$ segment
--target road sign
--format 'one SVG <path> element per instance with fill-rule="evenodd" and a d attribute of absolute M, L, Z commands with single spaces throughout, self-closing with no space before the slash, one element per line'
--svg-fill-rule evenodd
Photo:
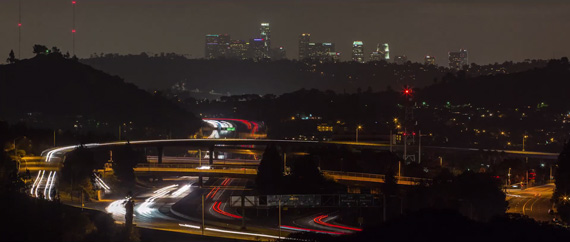
<path fill-rule="evenodd" d="M 235 207 L 242 207 L 242 197 L 243 199 L 243 206 L 246 207 L 254 207 L 259 205 L 258 197 L 256 196 L 231 196 L 230 199 L 230 206 Z"/>

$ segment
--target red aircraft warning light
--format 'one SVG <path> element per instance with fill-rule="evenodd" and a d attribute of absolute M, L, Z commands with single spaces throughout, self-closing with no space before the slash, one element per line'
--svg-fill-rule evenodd
<path fill-rule="evenodd" d="M 72 4 L 76 4 L 76 1 L 72 1 Z"/>

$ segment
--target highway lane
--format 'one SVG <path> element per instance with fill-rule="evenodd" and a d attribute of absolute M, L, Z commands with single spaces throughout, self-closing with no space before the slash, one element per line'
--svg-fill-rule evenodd
<path fill-rule="evenodd" d="M 526 215 L 538 221 L 551 221 L 555 216 L 548 214 L 548 210 L 552 208 L 552 203 L 550 202 L 555 186 L 553 183 L 549 184 L 538 186 L 528 188 L 524 190 L 512 189 L 508 190 L 507 195 L 507 200 L 509 203 L 509 208 L 507 213 L 517 213 Z"/>

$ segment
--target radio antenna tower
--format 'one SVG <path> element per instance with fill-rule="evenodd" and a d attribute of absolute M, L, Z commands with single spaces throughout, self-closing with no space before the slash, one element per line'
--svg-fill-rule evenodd
<path fill-rule="evenodd" d="M 21 33 L 22 23 L 21 19 L 22 15 L 22 0 L 19 0 L 18 17 L 18 59 L 21 59 Z"/>
<path fill-rule="evenodd" d="M 75 9 L 76 5 L 77 2 L 74 0 L 70 3 L 72 3 L 72 31 L 71 29 L 72 35 L 72 55 L 75 56 L 75 42 L 76 24 L 75 26 L 76 13 Z"/>

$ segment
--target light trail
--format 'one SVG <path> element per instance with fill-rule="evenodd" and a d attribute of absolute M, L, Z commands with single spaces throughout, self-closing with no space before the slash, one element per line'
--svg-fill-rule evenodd
<path fill-rule="evenodd" d="M 226 230 L 211 228 L 205 228 L 205 230 L 217 232 L 226 233 L 236 234 L 243 235 L 256 236 L 270 238 L 275 239 L 279 239 L 282 237 L 277 236 L 262 234 L 255 233 L 243 232 L 236 231 Z"/>
<path fill-rule="evenodd" d="M 148 198 L 140 205 L 138 207 L 136 210 L 139 214 L 146 216 L 150 216 L 155 209 L 156 208 L 152 208 L 152 204 L 153 205 L 155 200 L 164 197 L 174 189 L 178 186 L 178 184 L 174 184 L 160 189 L 152 193 L 156 194 Z"/>
<path fill-rule="evenodd" d="M 200 228 L 202 227 L 193 225 L 185 224 L 179 224 L 179 226 L 184 227 L 186 227 L 196 229 L 202 229 Z"/>
<path fill-rule="evenodd" d="M 53 175 L 56 174 L 52 171 L 50 171 L 50 172 L 47 179 L 43 194 L 44 194 L 44 198 L 49 199 L 48 196 L 48 190 L 52 189 L 51 188 L 51 182 L 53 178 Z"/>
<path fill-rule="evenodd" d="M 94 173 L 95 179 L 98 185 L 104 189 L 105 189 L 105 192 L 107 192 L 111 190 L 109 186 L 98 176 L 95 174 Z"/>
<path fill-rule="evenodd" d="M 51 195 L 51 191 L 53 187 L 57 172 L 55 170 L 51 180 L 50 187 L 48 190 L 48 197 L 47 195 L 48 200 L 52 200 Z"/>
<path fill-rule="evenodd" d="M 41 174 L 42 174 L 43 170 L 42 170 L 40 171 L 39 171 L 37 176 L 34 182 L 30 191 L 30 195 L 34 196 L 32 195 L 34 195 L 34 190 L 36 186 L 37 185 Z"/>
<path fill-rule="evenodd" d="M 218 201 L 213 204 L 212 209 L 218 213 L 226 216 L 238 219 L 244 218 L 241 216 L 237 215 L 226 212 L 220 209 L 220 204 L 221 206 L 222 202 Z"/>
<path fill-rule="evenodd" d="M 43 179 L 45 172 L 44 170 L 40 171 L 42 172 L 42 174 L 40 178 L 39 182 L 36 187 L 36 189 L 34 193 L 35 197 L 38 197 L 38 189 Z"/>
<path fill-rule="evenodd" d="M 332 224 L 322 221 L 324 219 L 330 216 L 328 215 L 322 215 L 313 219 L 314 222 L 316 223 L 324 226 L 337 228 L 346 230 L 359 231 L 363 231 L 361 230 L 363 229 L 344 226 L 343 226 Z"/>
<path fill-rule="evenodd" d="M 114 215 L 125 215 L 126 213 L 126 209 L 124 205 L 124 204 L 126 201 L 126 199 L 122 199 L 113 202 L 106 207 L 105 210 L 110 213 Z"/>
<path fill-rule="evenodd" d="M 220 186 L 218 186 L 213 188 L 212 189 L 206 196 L 206 198 L 210 198 L 210 194 L 212 200 L 220 188 Z M 226 179 L 221 183 L 221 187 L 222 186 L 228 185 L 226 184 L 232 179 L 228 178 L 224 178 Z"/>
<path fill-rule="evenodd" d="M 189 190 L 192 184 L 187 184 L 189 185 L 185 185 L 180 188 L 176 191 L 172 193 L 171 197 L 178 197 L 184 193 Z"/>
<path fill-rule="evenodd" d="M 310 229 L 306 228 L 302 228 L 290 226 L 282 225 L 281 228 L 286 229 L 298 231 L 307 232 L 311 232 L 327 234 L 342 235 L 346 235 L 347 233 L 338 232 L 334 232 L 318 230 Z"/>

